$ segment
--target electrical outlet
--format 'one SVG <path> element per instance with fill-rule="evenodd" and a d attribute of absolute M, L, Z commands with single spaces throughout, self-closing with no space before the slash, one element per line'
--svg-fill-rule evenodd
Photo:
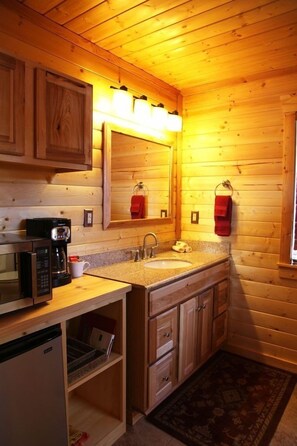
<path fill-rule="evenodd" d="M 191 211 L 191 224 L 198 224 L 199 222 L 199 211 Z"/>
<path fill-rule="evenodd" d="M 92 227 L 93 225 L 93 209 L 84 209 L 84 227 Z"/>
<path fill-rule="evenodd" d="M 160 212 L 161 219 L 162 218 L 166 218 L 167 216 L 167 210 L 162 209 Z"/>

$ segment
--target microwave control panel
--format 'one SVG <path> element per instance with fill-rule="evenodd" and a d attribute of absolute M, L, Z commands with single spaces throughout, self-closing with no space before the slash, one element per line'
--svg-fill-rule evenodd
<path fill-rule="evenodd" d="M 51 285 L 50 266 L 50 255 L 51 255 L 49 247 L 38 247 L 35 249 L 36 255 L 36 266 L 37 292 L 38 296 L 41 295 L 46 294 L 50 292 Z"/>

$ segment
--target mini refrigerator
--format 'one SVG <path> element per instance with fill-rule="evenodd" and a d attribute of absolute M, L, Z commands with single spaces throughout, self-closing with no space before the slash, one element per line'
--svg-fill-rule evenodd
<path fill-rule="evenodd" d="M 7 446 L 68 446 L 68 430 L 66 412 L 65 388 L 62 353 L 62 339 L 60 326 L 57 325 L 7 343 L 0 346 L 0 444 Z"/>

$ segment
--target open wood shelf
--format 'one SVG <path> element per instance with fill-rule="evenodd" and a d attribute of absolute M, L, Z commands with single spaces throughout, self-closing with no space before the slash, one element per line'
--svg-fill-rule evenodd
<path fill-rule="evenodd" d="M 115 329 L 115 337 L 111 352 L 108 358 L 89 356 L 89 362 L 83 360 L 80 367 L 68 375 L 68 410 L 69 424 L 75 430 L 85 432 L 90 436 L 84 444 L 88 446 L 111 446 L 126 430 L 126 344 L 125 333 L 126 329 L 125 322 L 125 300 L 121 298 L 107 305 L 103 305 L 98 308 L 94 308 L 89 312 L 116 320 Z M 80 331 L 81 323 L 81 315 L 67 321 L 65 329 L 65 350 L 67 354 L 67 336 L 74 339 L 88 343 Z M 81 349 L 84 354 L 84 349 L 82 345 Z M 73 351 L 71 356 L 75 357 Z"/>
<path fill-rule="evenodd" d="M 69 400 L 69 422 L 73 427 L 89 434 L 89 438 L 85 444 L 88 446 L 103 444 L 112 444 L 120 435 L 124 434 L 126 427 L 124 422 L 107 413 L 91 404 L 82 397 L 74 393 Z"/>
<path fill-rule="evenodd" d="M 122 355 L 112 352 L 111 352 L 110 356 L 96 367 L 96 368 L 91 370 L 91 371 L 86 370 L 84 374 L 76 379 L 76 380 L 68 384 L 68 392 L 72 391 L 76 388 L 93 378 L 118 362 L 123 359 Z"/>

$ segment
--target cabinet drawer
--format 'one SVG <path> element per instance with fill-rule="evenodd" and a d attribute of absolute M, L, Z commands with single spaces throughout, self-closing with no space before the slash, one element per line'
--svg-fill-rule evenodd
<path fill-rule="evenodd" d="M 229 262 L 227 261 L 211 267 L 168 285 L 162 287 L 158 289 L 151 291 L 149 297 L 149 315 L 151 316 L 162 312 L 174 306 L 206 288 L 208 288 L 221 281 L 228 278 L 229 270 Z"/>
<path fill-rule="evenodd" d="M 176 384 L 177 379 L 176 376 L 176 356 L 175 349 L 164 357 L 154 364 L 149 367 L 149 372 L 148 376 L 149 382 L 148 389 L 148 404 L 149 408 L 150 408 L 160 401 L 172 391 Z"/>
<path fill-rule="evenodd" d="M 162 356 L 166 353 L 173 349 L 176 345 L 177 339 L 177 307 L 176 307 L 154 318 L 149 321 L 149 363 L 152 363 Z"/>
<path fill-rule="evenodd" d="M 215 287 L 214 302 L 214 317 L 216 317 L 222 313 L 227 310 L 228 304 L 228 294 L 229 289 L 228 284 L 228 280 L 224 280 L 216 285 Z"/>
<path fill-rule="evenodd" d="M 221 345 L 227 338 L 227 312 L 224 312 L 216 318 L 214 319 L 213 324 L 212 350 L 214 351 L 218 349 Z"/>

